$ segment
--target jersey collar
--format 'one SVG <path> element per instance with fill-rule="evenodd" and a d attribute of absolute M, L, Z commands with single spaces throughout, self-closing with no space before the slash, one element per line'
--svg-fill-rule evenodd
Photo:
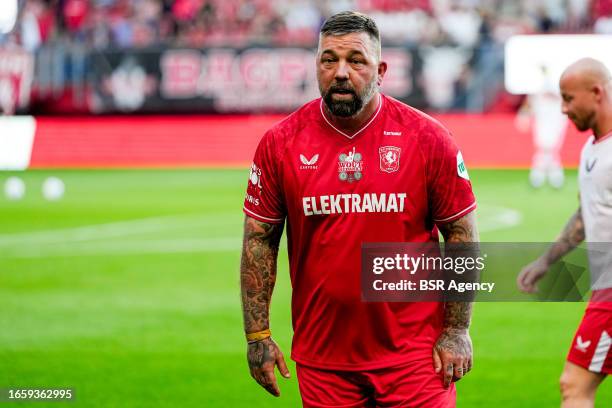
<path fill-rule="evenodd" d="M 605 135 L 598 139 L 595 138 L 593 134 L 593 140 L 592 144 L 598 144 L 605 140 L 610 138 L 612 135 L 612 130 Z"/>
<path fill-rule="evenodd" d="M 373 122 L 380 112 L 382 108 L 383 103 L 383 99 L 381 94 L 379 92 L 378 97 L 379 99 L 378 106 L 375 112 L 372 116 L 369 121 L 356 132 L 352 135 L 348 135 L 348 134 L 340 130 L 331 123 L 327 118 L 324 113 L 323 106 L 323 100 L 321 97 L 320 104 L 320 111 L 323 118 L 326 123 L 337 132 L 349 139 L 353 139 L 355 137 L 363 131 Z"/>

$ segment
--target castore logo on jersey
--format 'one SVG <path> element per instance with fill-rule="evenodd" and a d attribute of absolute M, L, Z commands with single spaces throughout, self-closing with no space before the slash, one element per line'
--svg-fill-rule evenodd
<path fill-rule="evenodd" d="M 300 167 L 301 170 L 315 170 L 319 167 L 316 164 L 319 158 L 319 154 L 314 154 L 309 160 L 305 155 L 301 154 L 300 155 L 300 160 L 302 164 Z"/>

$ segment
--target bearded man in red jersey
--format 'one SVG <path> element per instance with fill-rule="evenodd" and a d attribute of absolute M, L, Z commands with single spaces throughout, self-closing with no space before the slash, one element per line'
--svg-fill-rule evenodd
<path fill-rule="evenodd" d="M 455 407 L 455 382 L 472 368 L 472 345 L 468 330 L 473 306 L 470 302 L 362 302 L 360 287 L 361 244 L 365 242 L 438 242 L 438 229 L 447 242 L 478 242 L 474 211 L 476 203 L 461 153 L 447 130 L 431 117 L 379 92 L 388 65 L 382 60 L 379 30 L 371 17 L 355 12 L 343 12 L 330 17 L 321 28 L 316 65 L 321 98 L 308 103 L 265 133 L 257 149 L 251 171 L 244 205 L 245 219 L 241 273 L 242 303 L 251 376 L 275 397 L 281 394 L 273 371 L 277 365 L 284 378 L 290 376 L 282 353 L 270 334 L 269 307 L 275 281 L 278 248 L 285 221 L 287 225 L 294 335 L 291 356 L 296 362 L 300 391 L 304 407 Z"/>

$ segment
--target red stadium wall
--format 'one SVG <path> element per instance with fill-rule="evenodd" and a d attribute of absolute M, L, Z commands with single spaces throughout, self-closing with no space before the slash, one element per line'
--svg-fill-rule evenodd
<path fill-rule="evenodd" d="M 37 118 L 36 132 L 31 155 L 30 168 L 158 167 L 236 167 L 249 165 L 258 141 L 266 130 L 283 116 L 246 116 L 161 116 L 68 118 L 48 117 Z M 518 132 L 514 126 L 514 117 L 510 115 L 480 115 L 450 114 L 437 116 L 453 133 L 462 150 L 465 159 L 469 167 L 529 167 L 532 151 L 530 135 Z M 578 133 L 573 126 L 569 126 L 562 154 L 564 166 L 575 167 L 578 162 L 580 149 L 587 136 Z"/>

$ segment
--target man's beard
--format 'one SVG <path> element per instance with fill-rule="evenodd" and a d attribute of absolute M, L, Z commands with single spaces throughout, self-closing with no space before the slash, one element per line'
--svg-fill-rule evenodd
<path fill-rule="evenodd" d="M 354 116 L 359 113 L 360 113 L 363 108 L 371 99 L 377 89 L 377 85 L 376 80 L 373 80 L 364 90 L 361 94 L 357 94 L 353 88 L 346 82 L 339 84 L 333 85 L 322 95 L 325 103 L 328 108 L 333 115 L 346 118 Z M 354 96 L 349 100 L 335 100 L 332 98 L 332 94 L 339 91 L 343 91 Z"/>
<path fill-rule="evenodd" d="M 572 115 L 570 118 L 576 127 L 579 131 L 585 131 L 591 129 L 591 125 L 594 121 L 594 116 L 595 116 L 593 112 L 591 112 L 582 117 L 582 118 L 576 117 L 578 116 Z"/>
<path fill-rule="evenodd" d="M 575 125 L 578 130 L 582 132 L 587 130 L 591 128 L 590 127 L 587 123 L 582 121 L 583 122 L 574 122 Z"/>

